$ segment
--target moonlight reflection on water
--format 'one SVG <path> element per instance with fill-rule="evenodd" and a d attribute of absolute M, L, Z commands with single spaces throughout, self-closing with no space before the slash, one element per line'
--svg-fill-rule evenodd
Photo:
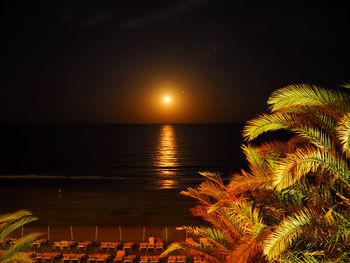
<path fill-rule="evenodd" d="M 159 182 L 161 189 L 170 189 L 176 186 L 177 182 L 174 178 L 175 172 L 173 168 L 177 166 L 176 149 L 176 143 L 175 139 L 174 128 L 170 125 L 162 125 L 160 133 L 160 139 L 159 143 L 158 154 L 156 160 L 156 165 L 158 168 Z"/>

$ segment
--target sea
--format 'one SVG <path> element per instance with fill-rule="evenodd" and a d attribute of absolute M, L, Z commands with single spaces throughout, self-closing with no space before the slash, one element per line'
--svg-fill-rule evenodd
<path fill-rule="evenodd" d="M 36 223 L 44 225 L 142 225 L 195 225 L 203 223 L 200 218 L 193 217 L 189 209 L 198 203 L 194 199 L 181 195 L 180 192 L 190 187 L 195 188 L 205 179 L 197 172 L 208 171 L 221 173 L 226 183 L 233 174 L 245 168 L 246 163 L 241 150 L 243 124 L 156 124 L 148 125 L 126 124 L 104 125 L 0 125 L 0 213 L 4 214 L 21 209 L 31 210 L 39 219 Z"/>

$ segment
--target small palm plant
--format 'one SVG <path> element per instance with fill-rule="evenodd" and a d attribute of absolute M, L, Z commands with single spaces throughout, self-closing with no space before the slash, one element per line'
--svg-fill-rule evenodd
<path fill-rule="evenodd" d="M 25 210 L 21 210 L 13 213 L 5 214 L 0 216 L 0 242 L 4 240 L 10 233 L 19 228 L 30 222 L 37 220 L 37 218 L 33 216 L 31 212 Z M 37 233 L 31 233 L 24 236 L 16 241 L 14 245 L 10 247 L 9 251 L 4 251 L 4 253 L 0 254 L 0 262 L 5 263 L 29 263 L 33 261 L 30 258 L 24 254 L 19 253 L 27 248 L 32 242 L 41 235 Z"/>

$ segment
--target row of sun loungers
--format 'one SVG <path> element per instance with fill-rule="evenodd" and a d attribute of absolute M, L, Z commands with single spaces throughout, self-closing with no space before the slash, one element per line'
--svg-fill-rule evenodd
<path fill-rule="evenodd" d="M 137 256 L 135 255 L 126 255 L 126 251 L 129 249 L 130 253 L 136 245 L 134 242 L 125 242 L 124 244 L 121 242 L 106 242 L 100 242 L 100 251 L 104 249 L 117 251 L 114 258 L 111 254 L 96 254 L 88 255 L 81 253 L 66 253 L 62 254 L 58 252 L 46 252 L 42 253 L 30 252 L 22 252 L 22 253 L 37 259 L 37 262 L 48 262 L 53 263 L 56 259 L 60 259 L 62 263 L 80 263 L 86 259 L 86 263 L 115 263 L 119 262 L 128 263 L 132 263 L 136 262 Z M 93 245 L 93 241 L 56 241 L 53 245 L 53 249 L 69 249 L 73 248 L 80 249 L 87 249 Z M 194 247 L 203 247 L 212 248 L 212 244 L 205 238 L 200 238 L 198 243 L 191 237 L 186 239 L 186 243 Z M 139 246 L 139 251 L 146 250 L 146 251 L 153 250 L 155 251 L 159 249 L 164 250 L 164 243 L 158 243 L 152 244 L 145 242 L 141 242 Z M 142 255 L 139 259 L 139 263 L 160 263 L 160 255 Z M 188 258 L 184 255 L 170 255 L 167 260 L 167 263 L 186 263 Z M 39 239 L 32 243 L 31 246 L 39 248 L 47 244 L 49 242 L 45 239 Z M 7 238 L 0 243 L 4 245 L 9 244 L 14 244 L 17 239 Z M 195 257 L 193 263 L 203 263 L 204 261 L 199 257 Z"/>
<path fill-rule="evenodd" d="M 168 261 L 166 262 L 171 263 L 186 263 L 187 261 L 187 256 L 183 255 L 174 256 L 172 255 L 168 257 Z"/>
<path fill-rule="evenodd" d="M 60 249 L 70 249 L 74 247 L 78 248 L 79 249 L 86 249 L 93 245 L 92 241 L 84 241 L 80 242 L 72 241 L 56 241 L 58 242 L 54 242 L 53 247 L 55 249 L 59 248 Z M 117 251 L 118 249 L 123 248 L 124 250 L 129 249 L 130 251 L 135 247 L 135 243 L 133 242 L 127 242 L 123 244 L 120 242 L 101 242 L 100 249 L 101 250 L 105 249 L 108 250 L 113 250 Z M 151 244 L 146 242 L 141 242 L 139 247 L 139 251 L 143 250 L 164 250 L 164 244 L 162 243 Z M 38 248 L 45 243 L 43 241 L 41 242 L 35 243 L 35 244 Z"/>
<path fill-rule="evenodd" d="M 53 249 L 71 249 L 75 247 L 78 249 L 87 249 L 93 245 L 93 241 L 55 241 L 53 244 Z M 100 250 L 106 249 L 107 250 L 113 250 L 117 251 L 117 249 L 122 248 L 125 250 L 129 249 L 131 251 L 135 246 L 135 242 L 126 242 L 123 244 L 120 242 L 101 242 L 100 246 Z M 139 248 L 140 251 L 144 249 L 145 250 L 164 250 L 164 243 L 158 243 L 152 244 L 145 242 L 141 242 Z M 38 239 L 31 244 L 31 247 L 35 247 L 40 248 L 48 243 L 48 239 Z M 3 240 L 0 244 L 4 246 L 8 244 L 14 244 L 17 240 L 12 238 L 8 238 Z"/>
<path fill-rule="evenodd" d="M 76 262 L 80 263 L 82 260 L 86 258 L 86 254 L 78 253 L 72 253 L 70 254 L 63 254 L 61 260 L 62 263 L 71 263 Z"/>
<path fill-rule="evenodd" d="M 93 262 L 97 263 L 100 262 L 106 262 L 110 260 L 111 258 L 112 260 L 112 255 L 108 254 L 92 254 L 94 255 L 89 255 L 87 259 L 87 261 L 88 263 Z"/>
<path fill-rule="evenodd" d="M 151 244 L 146 242 L 141 242 L 140 245 L 139 250 L 140 252 L 143 248 L 144 249 L 148 251 L 149 250 L 159 250 L 157 249 L 163 250 L 164 248 L 164 244 L 162 243 Z"/>
<path fill-rule="evenodd" d="M 36 253 L 35 257 L 39 263 L 40 261 L 43 262 L 48 261 L 52 263 L 55 260 L 61 257 L 61 254 L 58 252 L 46 252 L 42 253 Z"/>
<path fill-rule="evenodd" d="M 160 259 L 160 256 L 158 255 L 154 256 L 141 256 L 140 261 L 138 262 L 143 263 L 159 263 Z"/>
<path fill-rule="evenodd" d="M 29 252 L 21 252 L 21 254 L 34 258 L 39 262 L 47 262 L 52 263 L 56 260 L 59 260 L 63 263 L 81 263 L 86 259 L 86 263 L 108 263 L 106 262 L 117 263 L 119 262 L 124 263 L 132 263 L 136 262 L 137 256 L 135 255 L 126 255 L 125 250 L 118 250 L 115 257 L 110 254 L 95 254 L 87 255 L 83 253 L 68 253 L 62 254 L 58 252 L 51 252 L 37 253 L 33 251 Z M 160 255 L 154 255 L 152 256 L 144 255 L 140 257 L 139 263 L 160 263 Z M 176 256 L 172 255 L 168 257 L 167 263 L 186 263 L 188 258 L 184 255 L 178 255 Z M 194 263 L 204 263 L 199 257 L 195 257 Z"/>
<path fill-rule="evenodd" d="M 100 250 L 106 249 L 109 250 L 107 249 L 112 249 L 116 251 L 121 245 L 121 242 L 101 242 Z"/>

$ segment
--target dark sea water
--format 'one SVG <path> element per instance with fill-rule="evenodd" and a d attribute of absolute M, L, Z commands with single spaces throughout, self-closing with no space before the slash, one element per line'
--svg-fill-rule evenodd
<path fill-rule="evenodd" d="M 199 219 L 193 218 L 188 210 L 197 203 L 191 199 L 178 194 L 181 190 L 198 185 L 203 179 L 197 171 L 218 171 L 227 179 L 231 173 L 244 168 L 245 163 L 240 147 L 242 143 L 242 125 L 234 124 L 210 124 L 206 125 L 25 125 L 2 125 L 0 133 L 1 146 L 0 155 L 0 214 L 24 208 L 33 211 L 40 219 L 39 224 L 82 224 L 86 225 L 99 224 L 147 224 L 176 225 L 200 223 Z"/>

